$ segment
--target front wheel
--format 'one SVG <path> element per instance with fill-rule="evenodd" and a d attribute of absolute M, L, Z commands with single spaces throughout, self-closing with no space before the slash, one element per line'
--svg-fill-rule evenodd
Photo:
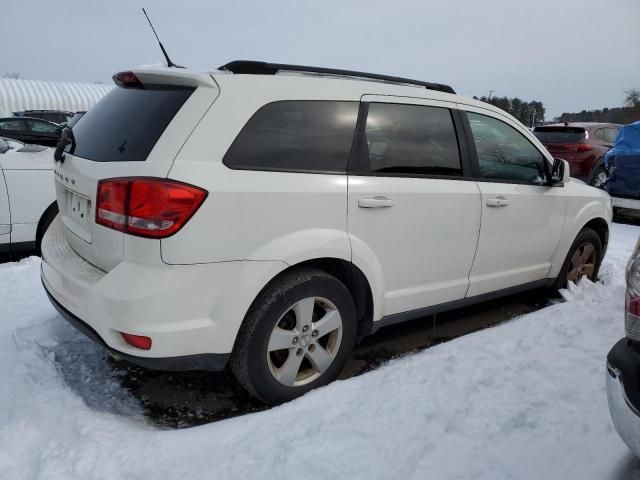
<path fill-rule="evenodd" d="M 602 243 L 598 234 L 589 228 L 584 228 L 578 235 L 574 241 L 569 251 L 559 275 L 556 280 L 554 287 L 556 289 L 566 288 L 569 281 L 578 284 L 584 277 L 594 282 L 597 278 L 602 259 Z"/>
<path fill-rule="evenodd" d="M 336 378 L 348 360 L 356 338 L 356 317 L 354 303 L 349 291 L 338 279 L 320 270 L 314 269 L 299 269 L 284 274 L 267 287 L 254 302 L 246 316 L 238 336 L 230 362 L 233 373 L 241 384 L 253 395 L 270 404 L 283 403 L 299 396 L 314 388 L 327 384 Z"/>

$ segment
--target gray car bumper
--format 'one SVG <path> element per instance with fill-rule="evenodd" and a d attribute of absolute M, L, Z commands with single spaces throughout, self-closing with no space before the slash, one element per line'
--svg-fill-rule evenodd
<path fill-rule="evenodd" d="M 640 414 L 630 404 L 626 396 L 623 385 L 619 377 L 620 372 L 607 366 L 607 392 L 609 408 L 613 423 L 619 435 L 629 448 L 636 456 L 640 456 Z"/>
<path fill-rule="evenodd" d="M 607 358 L 607 378 L 606 383 L 609 409 L 613 423 L 619 435 L 629 448 L 636 456 L 640 457 L 640 353 L 635 345 L 631 344 L 627 339 L 621 339 L 611 350 Z"/>

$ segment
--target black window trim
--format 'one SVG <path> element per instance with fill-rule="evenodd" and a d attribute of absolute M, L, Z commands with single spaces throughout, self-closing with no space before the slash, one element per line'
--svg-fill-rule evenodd
<path fill-rule="evenodd" d="M 517 129 L 497 117 L 483 113 L 464 110 L 458 110 L 465 130 L 471 163 L 473 180 L 477 182 L 490 183 L 499 183 L 531 186 L 536 187 L 550 188 L 555 187 L 564 187 L 564 182 L 551 185 L 546 184 L 538 185 L 530 182 L 513 180 L 484 178 L 486 177 L 481 176 L 477 152 L 469 119 L 467 113 L 472 113 L 489 117 L 502 122 L 518 131 Z M 532 142 L 522 133 L 518 132 L 540 153 L 544 160 L 544 166 L 546 174 L 549 175 L 550 166 L 547 156 Z"/>
<path fill-rule="evenodd" d="M 347 175 L 349 162 L 353 151 L 355 139 L 357 138 L 361 112 L 361 102 L 357 100 L 331 99 L 284 99 L 276 100 L 263 104 L 246 120 L 237 134 L 226 150 L 221 163 L 227 168 L 231 170 L 263 172 L 300 173 L 309 174 L 332 175 Z M 271 167 L 267 166 L 258 167 L 248 166 L 234 166 L 227 163 L 227 155 L 234 143 L 240 136 L 252 118 L 261 110 L 272 104 L 291 101 L 310 102 L 341 102 L 359 104 L 357 120 L 349 156 L 346 161 L 344 170 L 311 169 L 305 168 L 298 169 L 294 168 Z"/>
<path fill-rule="evenodd" d="M 453 107 L 415 103 L 408 101 L 378 102 L 361 101 L 355 135 L 347 170 L 348 175 L 355 176 L 380 177 L 415 178 L 469 181 L 474 181 L 471 164 L 470 154 L 462 119 L 458 109 Z M 384 103 L 398 105 L 407 105 L 447 109 L 452 117 L 461 164 L 461 175 L 424 174 L 392 172 L 372 172 L 368 170 L 368 151 L 365 147 L 366 143 L 365 132 L 368 110 L 370 103 Z M 399 97 L 393 97 L 398 100 L 410 100 L 409 98 Z"/>

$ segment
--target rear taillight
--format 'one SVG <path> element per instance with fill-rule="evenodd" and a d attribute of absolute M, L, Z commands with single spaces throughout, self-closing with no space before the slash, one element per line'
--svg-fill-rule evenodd
<path fill-rule="evenodd" d="M 640 241 L 639 239 L 633 254 L 626 267 L 626 281 L 627 285 L 626 296 L 625 321 L 625 333 L 630 338 L 640 341 Z"/>
<path fill-rule="evenodd" d="M 551 151 L 566 151 L 580 153 L 589 151 L 594 150 L 595 146 L 591 144 L 581 143 L 574 143 L 572 144 L 547 144 L 547 149 Z"/>
<path fill-rule="evenodd" d="M 183 227 L 207 197 L 207 191 L 197 187 L 172 180 L 142 177 L 107 179 L 99 181 L 96 202 L 96 223 L 106 227 L 134 235 L 151 238 L 165 238 L 174 234 Z"/>

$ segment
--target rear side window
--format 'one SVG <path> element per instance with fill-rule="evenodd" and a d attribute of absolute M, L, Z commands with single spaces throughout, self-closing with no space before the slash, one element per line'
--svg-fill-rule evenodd
<path fill-rule="evenodd" d="M 25 129 L 24 121 L 17 119 L 8 119 L 0 121 L 0 130 L 9 131 L 7 132 L 16 131 L 20 131 Z"/>
<path fill-rule="evenodd" d="M 402 104 L 380 103 L 369 103 L 365 132 L 366 148 L 365 161 L 367 165 L 362 166 L 367 172 L 378 173 L 417 175 L 462 175 L 461 163 L 456 134 L 451 113 L 447 108 Z"/>
<path fill-rule="evenodd" d="M 264 106 L 255 113 L 244 127 L 227 152 L 223 161 L 226 166 L 236 169 L 341 173 L 345 172 L 353 140 L 358 113 L 359 102 L 323 101 L 278 101 Z"/>
<path fill-rule="evenodd" d="M 26 120 L 32 132 L 43 133 L 49 133 L 53 134 L 57 133 L 59 127 L 50 123 L 46 123 L 45 121 L 33 120 Z"/>
<path fill-rule="evenodd" d="M 139 89 L 115 87 L 82 117 L 82 121 L 73 126 L 73 133 L 76 145 L 73 154 L 90 160 L 104 162 L 127 161 L 144 161 L 168 125 L 193 92 L 192 88 L 151 88 Z"/>
<path fill-rule="evenodd" d="M 535 127 L 533 134 L 543 143 L 549 144 L 552 143 L 581 143 L 586 137 L 586 132 L 584 128 L 580 127 Z"/>

